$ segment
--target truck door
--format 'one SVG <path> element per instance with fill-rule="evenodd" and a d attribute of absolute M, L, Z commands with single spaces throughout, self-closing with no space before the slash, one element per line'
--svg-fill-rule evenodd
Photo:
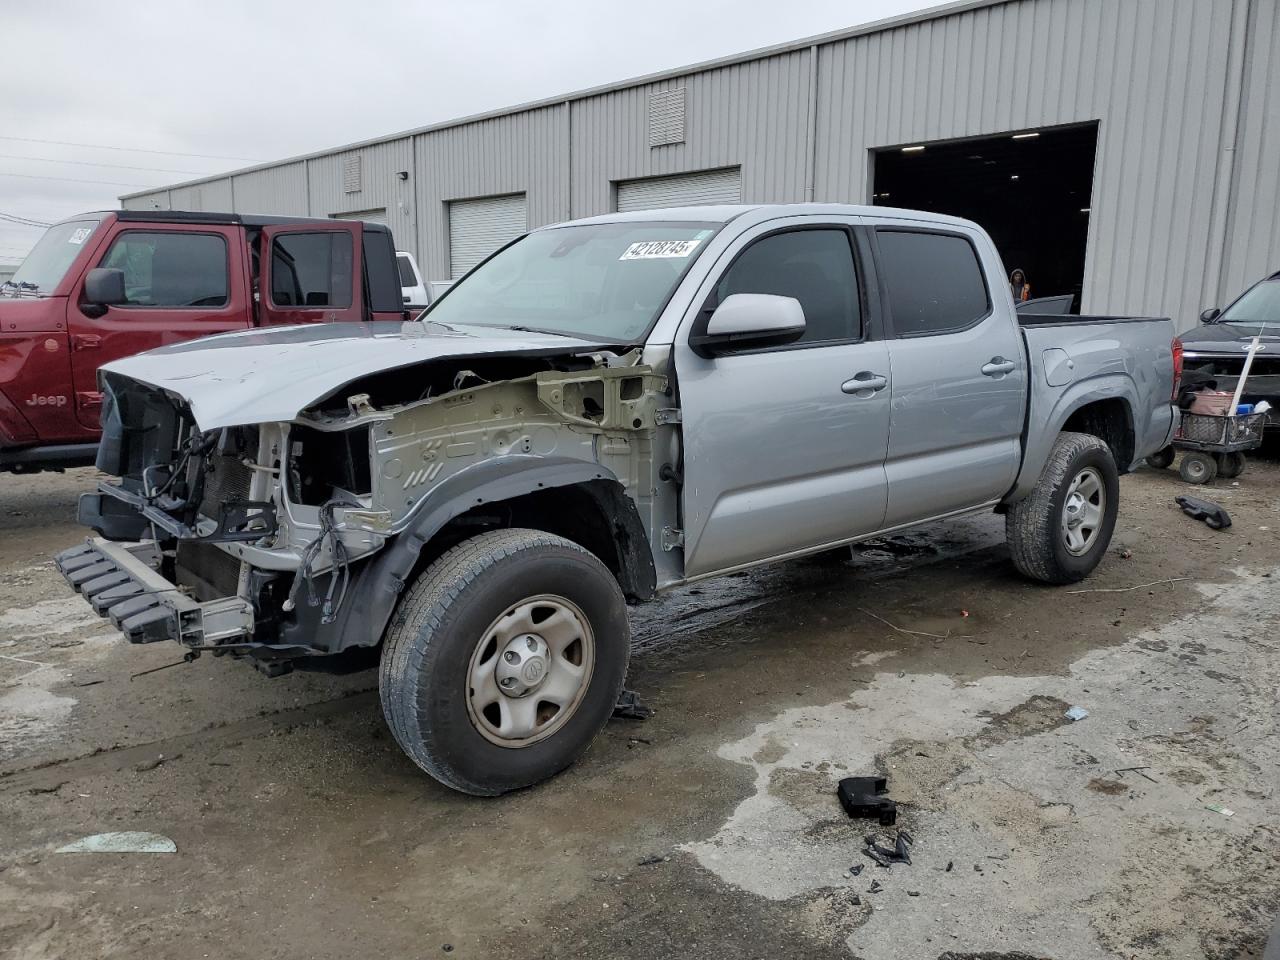
<path fill-rule="evenodd" d="M 686 576 L 696 576 L 845 541 L 880 528 L 886 505 L 884 465 L 889 428 L 890 404 L 888 349 L 876 330 L 874 293 L 862 283 L 853 220 L 815 223 L 808 219 L 790 218 L 761 225 L 728 247 L 700 294 L 694 318 L 687 317 L 674 347 L 683 423 L 683 470 L 682 499 Z M 744 350 L 704 359 L 690 346 L 689 337 L 703 330 L 716 305 L 735 293 L 764 293 L 796 298 L 804 310 L 806 329 L 801 339 L 788 345 Z"/>
<path fill-rule="evenodd" d="M 103 308 L 84 301 L 84 275 L 77 280 L 67 308 L 77 418 L 85 427 L 98 428 L 101 400 L 96 381 L 97 368 L 106 362 L 176 342 L 249 326 L 249 295 L 241 251 L 242 235 L 239 227 L 226 225 L 191 225 L 121 222 L 114 225 L 102 256 L 89 266 L 122 270 L 127 302 Z"/>
<path fill-rule="evenodd" d="M 331 224 L 300 224 L 267 226 L 261 232 L 260 261 L 262 272 L 259 288 L 259 313 L 263 325 L 273 325 L 362 320 L 365 316 L 362 301 L 361 225 L 357 222 L 335 221 Z"/>
<path fill-rule="evenodd" d="M 1003 283 L 1003 269 L 994 249 L 982 234 L 958 228 L 924 229 L 907 223 L 875 227 L 876 260 L 884 297 L 894 389 L 887 460 L 888 504 L 884 525 L 893 526 L 991 502 L 1006 493 L 1012 484 L 1021 458 L 1020 438 L 1026 407 L 1027 374 L 1025 354 L 1009 294 L 985 280 Z"/>

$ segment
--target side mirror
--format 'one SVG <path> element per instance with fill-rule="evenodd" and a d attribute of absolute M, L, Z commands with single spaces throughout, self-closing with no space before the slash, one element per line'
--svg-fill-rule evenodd
<path fill-rule="evenodd" d="M 85 301 L 90 304 L 103 307 L 127 303 L 123 271 L 115 268 L 94 268 L 87 274 L 84 287 Z"/>
<path fill-rule="evenodd" d="M 1209 324 L 1214 323 L 1221 314 L 1221 310 L 1215 307 L 1213 308 L 1209 308 L 1203 311 L 1200 316 L 1200 320 L 1204 323 Z"/>
<path fill-rule="evenodd" d="M 698 355 L 707 358 L 738 349 L 772 346 L 794 342 L 804 334 L 806 326 L 803 308 L 795 298 L 766 294 L 753 294 L 743 293 L 730 295 L 715 310 L 708 322 L 705 333 L 690 335 L 690 346 Z"/>

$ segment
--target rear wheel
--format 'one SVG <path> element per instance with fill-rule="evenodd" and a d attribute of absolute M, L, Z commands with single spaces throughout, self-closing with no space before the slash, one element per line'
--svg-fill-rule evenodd
<path fill-rule="evenodd" d="M 1171 466 L 1175 458 L 1175 451 L 1172 446 L 1168 446 L 1145 458 L 1146 462 L 1149 466 L 1159 469 L 1165 469 Z"/>
<path fill-rule="evenodd" d="M 1216 459 L 1211 455 L 1196 451 L 1185 452 L 1179 464 L 1179 475 L 1187 483 L 1200 485 L 1212 482 L 1218 474 L 1218 465 Z"/>
<path fill-rule="evenodd" d="M 1011 507 L 1006 515 L 1006 532 L 1015 566 L 1023 575 L 1048 583 L 1061 584 L 1079 581 L 1091 573 L 1105 554 L 1113 533 L 1118 506 L 1119 476 L 1111 451 L 1101 439 L 1087 434 L 1064 432 L 1057 438 L 1033 493 Z"/>
<path fill-rule="evenodd" d="M 1239 476 L 1244 472 L 1246 464 L 1246 457 L 1241 451 L 1223 454 L 1219 454 L 1215 457 L 1218 469 L 1218 476 L 1227 479 L 1233 479 Z"/>
<path fill-rule="evenodd" d="M 630 644 L 625 599 L 613 575 L 594 555 L 568 540 L 535 530 L 512 529 L 485 533 L 459 544 L 427 568 L 402 599 L 384 645 L 380 671 L 380 693 L 387 722 L 400 746 L 423 770 L 450 787 L 475 795 L 494 795 L 538 783 L 576 761 L 609 718 L 625 677 Z"/>

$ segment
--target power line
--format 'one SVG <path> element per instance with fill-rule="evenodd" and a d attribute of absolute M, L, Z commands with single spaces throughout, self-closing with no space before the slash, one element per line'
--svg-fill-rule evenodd
<path fill-rule="evenodd" d="M 52 224 L 19 216 L 0 212 L 0 221 L 4 221 L 16 225 L 38 227 L 42 228 L 50 226 Z"/>
<path fill-rule="evenodd" d="M 47 144 L 106 150 L 174 156 L 203 159 L 236 160 L 250 162 L 258 162 L 252 158 L 216 155 L 208 155 L 155 150 L 149 149 L 89 144 L 8 136 L 0 136 L 0 140 L 7 140 L 19 142 Z"/>
<path fill-rule="evenodd" d="M 203 176 L 206 172 L 183 169 L 122 165 L 91 162 L 92 161 L 67 160 L 54 158 L 11 155 L 0 154 L 0 159 L 11 160 L 44 162 L 116 169 L 176 173 Z"/>
<path fill-rule="evenodd" d="M 76 183 L 131 187 L 141 190 L 146 190 L 151 185 L 145 184 L 93 180 L 46 176 L 0 172 L 0 177 L 10 177 L 28 179 L 36 179 Z"/>

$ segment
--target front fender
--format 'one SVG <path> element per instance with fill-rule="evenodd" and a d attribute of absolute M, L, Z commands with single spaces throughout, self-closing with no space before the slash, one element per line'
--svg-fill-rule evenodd
<path fill-rule="evenodd" d="M 543 490 L 597 481 L 619 482 L 613 472 L 601 465 L 570 458 L 517 455 L 485 460 L 463 470 L 440 483 L 416 505 L 401 533 L 370 561 L 353 570 L 347 596 L 334 623 L 321 625 L 319 609 L 300 604 L 292 622 L 281 625 L 280 643 L 306 643 L 330 653 L 357 646 L 376 646 L 426 545 L 450 520 L 486 503 L 496 503 Z"/>

